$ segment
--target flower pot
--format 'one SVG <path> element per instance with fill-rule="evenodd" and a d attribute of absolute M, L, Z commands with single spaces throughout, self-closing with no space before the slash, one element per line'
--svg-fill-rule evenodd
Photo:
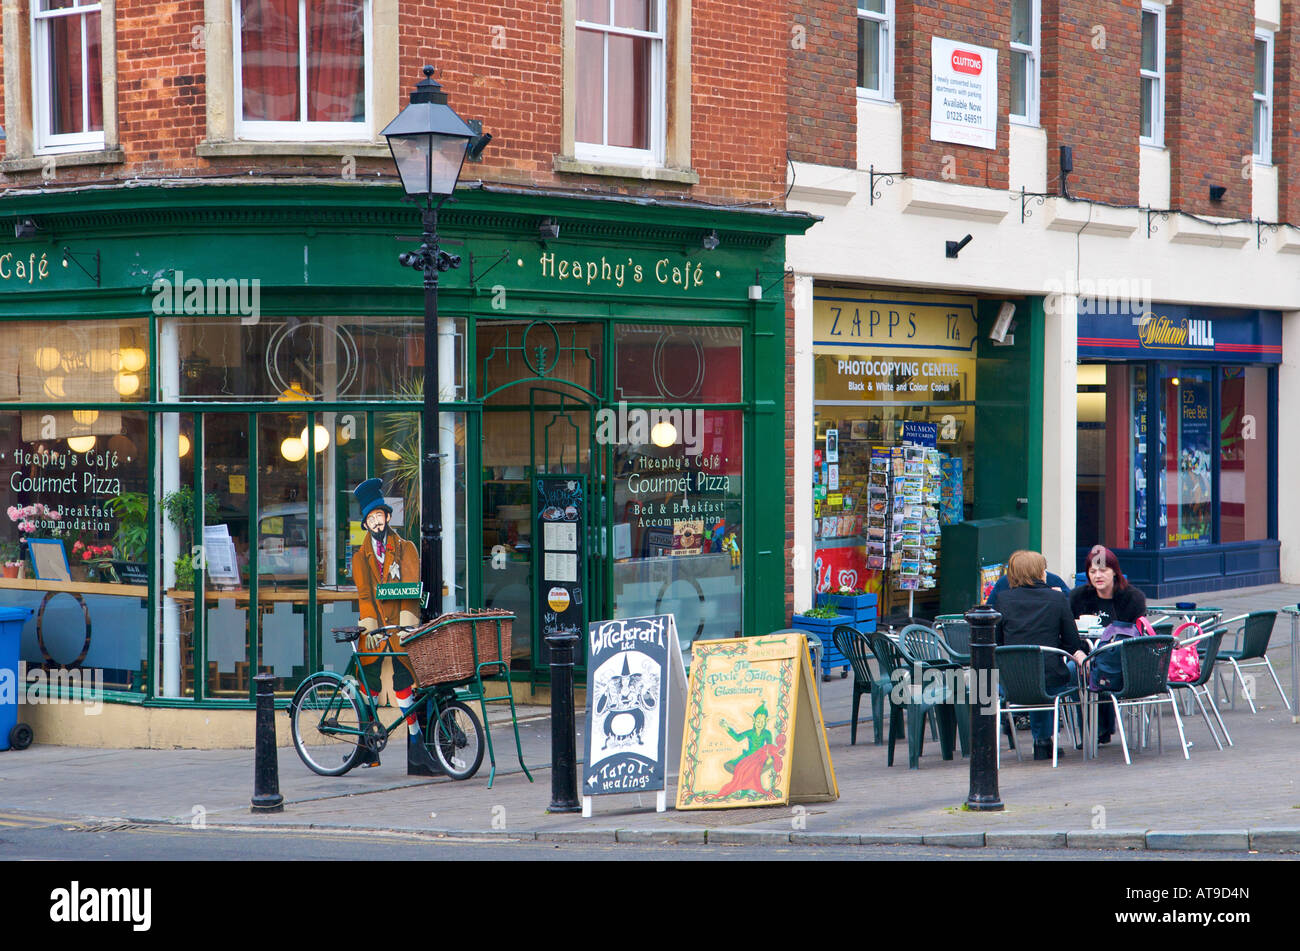
<path fill-rule="evenodd" d="M 16 578 L 19 576 L 20 564 L 3 564 L 3 577 L 8 578 Z"/>
<path fill-rule="evenodd" d="M 867 593 L 859 595 L 847 595 L 832 593 L 827 593 L 819 596 L 819 603 L 835 607 L 842 613 L 851 617 L 856 626 L 859 622 L 876 621 L 878 596 L 872 593 Z"/>

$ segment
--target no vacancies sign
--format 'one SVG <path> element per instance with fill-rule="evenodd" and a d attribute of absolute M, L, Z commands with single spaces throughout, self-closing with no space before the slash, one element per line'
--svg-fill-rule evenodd
<path fill-rule="evenodd" d="M 990 149 L 996 149 L 997 99 L 997 50 L 932 36 L 932 104 L 930 136 L 932 140 L 956 143 Z"/>

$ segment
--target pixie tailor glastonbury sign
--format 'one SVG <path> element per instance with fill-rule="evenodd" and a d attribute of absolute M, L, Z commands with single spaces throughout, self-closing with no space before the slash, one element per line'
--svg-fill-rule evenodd
<path fill-rule="evenodd" d="M 591 813 L 589 797 L 602 794 L 665 791 L 667 774 L 676 772 L 676 762 L 668 763 L 667 752 L 679 753 L 685 691 L 685 674 L 674 616 L 670 615 L 652 616 L 591 622 L 588 629 L 586 752 L 582 786 L 585 816 Z M 660 796 L 659 812 L 666 807 Z"/>
<path fill-rule="evenodd" d="M 930 136 L 933 141 L 950 142 L 990 149 L 996 149 L 997 105 L 997 50 L 932 36 L 932 95 Z"/>
<path fill-rule="evenodd" d="M 693 647 L 677 798 L 677 809 L 721 808 L 774 805 L 803 801 L 834 801 L 838 794 L 808 652 L 807 638 L 801 633 L 696 642 Z"/>

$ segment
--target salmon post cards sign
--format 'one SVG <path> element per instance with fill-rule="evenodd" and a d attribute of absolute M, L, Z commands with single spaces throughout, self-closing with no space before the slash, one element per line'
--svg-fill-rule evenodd
<path fill-rule="evenodd" d="M 677 800 L 677 809 L 723 808 L 831 801 L 839 798 L 805 635 L 781 634 L 737 639 L 698 641 L 693 645 Z"/>

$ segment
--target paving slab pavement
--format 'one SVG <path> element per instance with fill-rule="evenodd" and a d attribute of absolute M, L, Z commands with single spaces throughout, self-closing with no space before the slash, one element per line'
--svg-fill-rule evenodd
<path fill-rule="evenodd" d="M 1178 750 L 1176 728 L 1166 712 L 1164 724 L 1165 751 L 1137 751 L 1128 767 L 1116 742 L 1101 748 L 1099 759 L 1088 763 L 1072 748 L 1063 751 L 1059 768 L 1003 752 L 1000 787 L 1006 811 L 973 813 L 961 809 L 969 787 L 969 760 L 941 760 L 937 743 L 928 740 L 918 770 L 907 770 L 905 755 L 887 768 L 884 747 L 873 745 L 865 709 L 857 746 L 848 744 L 852 679 L 819 682 L 831 753 L 841 793 L 839 801 L 798 806 L 654 813 L 654 794 L 597 798 L 593 817 L 548 814 L 550 725 L 546 707 L 521 710 L 520 736 L 534 783 L 525 779 L 495 709 L 492 716 L 499 771 L 490 790 L 487 764 L 468 782 L 407 776 L 400 748 L 385 752 L 382 765 L 335 778 L 316 776 L 288 748 L 278 751 L 283 813 L 252 815 L 253 754 L 251 750 L 115 750 L 41 746 L 0 754 L 0 811 L 87 820 L 117 819 L 208 827 L 346 829 L 514 839 L 593 837 L 592 841 L 698 842 L 701 835 L 714 842 L 866 843 L 935 841 L 1003 846 L 1017 843 L 1092 848 L 1203 848 L 1206 842 L 1235 850 L 1246 845 L 1269 851 L 1300 851 L 1300 730 L 1271 686 L 1261 691 L 1255 716 L 1244 703 L 1223 713 L 1236 745 L 1219 752 L 1199 715 L 1184 718 L 1193 747 L 1189 761 Z M 1295 603 L 1300 587 L 1271 586 L 1240 596 L 1187 596 L 1239 613 L 1258 603 Z M 1289 630 L 1279 622 L 1270 654 L 1286 686 L 1289 672 Z M 287 730 L 287 717 L 277 715 L 277 729 Z"/>

